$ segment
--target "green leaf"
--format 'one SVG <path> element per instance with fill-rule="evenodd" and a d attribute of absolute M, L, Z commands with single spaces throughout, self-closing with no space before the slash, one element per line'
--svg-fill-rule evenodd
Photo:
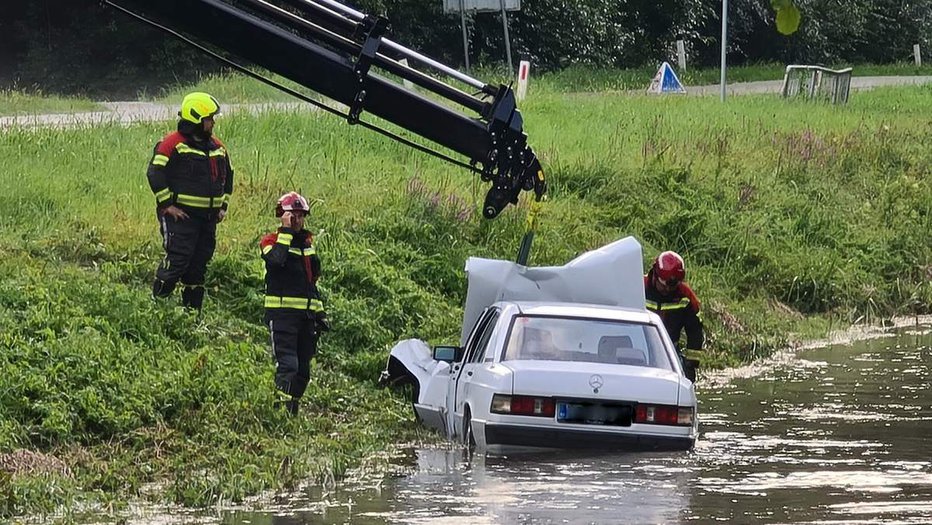
<path fill-rule="evenodd" d="M 778 32 L 784 35 L 791 35 L 797 31 L 800 23 L 801 17 L 800 10 L 793 4 L 778 10 L 776 17 L 776 25 Z"/>

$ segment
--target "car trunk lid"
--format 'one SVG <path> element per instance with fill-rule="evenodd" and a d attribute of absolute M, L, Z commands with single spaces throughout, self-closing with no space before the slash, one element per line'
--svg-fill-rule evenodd
<path fill-rule="evenodd" d="M 513 371 L 513 395 L 524 395 L 550 397 L 561 399 L 584 399 L 602 401 L 622 401 L 674 405 L 678 402 L 679 376 L 673 371 L 638 366 L 552 361 L 523 361 L 517 360 L 500 363 Z"/>

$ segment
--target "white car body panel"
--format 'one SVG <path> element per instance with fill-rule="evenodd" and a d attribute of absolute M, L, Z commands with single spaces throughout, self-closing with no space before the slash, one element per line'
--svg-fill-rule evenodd
<path fill-rule="evenodd" d="M 470 259 L 467 265 L 470 280 L 461 346 L 465 352 L 457 362 L 450 363 L 434 360 L 428 343 L 416 340 L 401 341 L 389 352 L 397 373 L 400 364 L 418 385 L 415 411 L 424 424 L 437 429 L 452 439 L 464 439 L 464 422 L 468 415 L 473 438 L 480 449 L 493 450 L 520 447 L 571 447 L 589 444 L 614 448 L 691 448 L 698 433 L 695 386 L 688 380 L 660 318 L 645 309 L 640 246 L 630 237 L 578 257 L 565 267 L 527 268 L 503 261 Z M 505 351 L 516 316 L 541 323 L 550 331 L 549 317 L 561 322 L 619 323 L 642 330 L 642 342 L 613 350 L 611 362 L 597 362 L 506 358 Z M 627 415 L 611 424 L 572 415 L 562 420 L 556 413 L 550 417 L 492 413 L 491 407 L 494 394 L 529 396 L 550 399 L 559 410 L 576 410 L 583 406 L 597 414 L 618 410 Z M 641 404 L 692 408 L 693 422 L 688 426 L 635 423 L 634 409 Z M 615 351 L 648 353 L 645 336 L 656 333 L 652 356 L 660 354 L 669 369 L 657 368 L 664 364 L 617 364 Z M 591 356 L 592 338 L 599 338 L 582 327 L 577 353 Z"/>

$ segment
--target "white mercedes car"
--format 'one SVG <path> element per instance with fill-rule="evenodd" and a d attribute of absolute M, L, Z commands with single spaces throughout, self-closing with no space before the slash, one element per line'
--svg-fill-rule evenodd
<path fill-rule="evenodd" d="M 637 294 L 632 284 L 636 276 L 640 297 L 613 300 L 614 305 L 582 303 L 576 300 L 499 300 L 488 304 L 488 293 L 473 293 L 474 275 L 470 275 L 470 298 L 487 305 L 479 311 L 467 305 L 462 345 L 433 347 L 414 339 L 402 341 L 391 350 L 382 382 L 412 385 L 414 410 L 420 421 L 469 446 L 488 451 L 517 447 L 590 448 L 621 450 L 684 450 L 692 447 L 697 437 L 697 401 L 693 382 L 694 370 L 685 370 L 660 318 L 644 308 L 639 244 L 637 247 L 636 271 L 627 274 L 628 287 L 617 288 L 608 295 Z M 494 277 L 497 284 L 483 286 L 494 296 L 547 296 L 547 285 L 556 290 L 552 295 L 566 299 L 596 296 L 613 287 L 605 280 L 590 293 L 578 289 L 593 277 L 591 270 L 609 266 L 617 280 L 626 278 L 614 264 L 587 264 L 585 272 L 567 272 L 573 262 L 550 273 L 530 275 L 522 268 L 520 279 L 503 274 L 498 266 L 478 272 Z"/>

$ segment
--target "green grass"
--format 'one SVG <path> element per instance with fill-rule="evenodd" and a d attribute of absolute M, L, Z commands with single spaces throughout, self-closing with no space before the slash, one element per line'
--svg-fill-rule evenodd
<path fill-rule="evenodd" d="M 0 116 L 41 114 L 52 113 L 69 113 L 85 111 L 95 111 L 103 109 L 100 105 L 92 101 L 74 98 L 50 97 L 45 96 L 40 92 L 28 92 L 12 89 L 0 90 Z"/>
<path fill-rule="evenodd" d="M 530 94 L 547 93 L 603 92 L 610 91 L 643 90 L 648 86 L 656 71 L 655 66 L 626 69 L 610 69 L 575 66 L 558 71 L 541 73 L 531 71 Z M 171 104 L 178 103 L 185 94 L 191 91 L 206 91 L 217 97 L 224 104 L 236 104 L 261 101 L 280 102 L 294 102 L 291 96 L 239 73 L 205 76 L 193 85 L 177 86 L 159 94 L 154 100 Z M 917 67 L 910 63 L 881 65 L 863 64 L 835 64 L 828 67 L 836 68 L 853 67 L 853 76 L 905 76 L 932 75 L 932 66 Z M 728 83 L 783 79 L 785 64 L 765 63 L 730 67 L 728 71 Z M 720 76 L 719 68 L 676 71 L 684 85 L 691 86 L 719 84 Z M 481 68 L 472 72 L 473 77 L 486 82 L 507 84 L 514 81 L 505 68 Z M 312 92 L 277 75 L 259 72 L 306 95 L 315 96 Z M 458 86 L 465 91 L 472 92 L 472 87 Z"/>
<path fill-rule="evenodd" d="M 23 447 L 55 454 L 72 468 L 74 480 L 57 482 L 54 500 L 44 498 L 33 480 L 0 478 L 0 515 L 39 511 L 76 501 L 119 502 L 141 496 L 144 483 L 159 482 L 164 490 L 148 497 L 198 506 L 292 486 L 304 479 L 336 476 L 398 441 L 435 438 L 418 430 L 402 397 L 375 388 L 375 380 L 394 341 L 412 336 L 438 343 L 457 341 L 465 291 L 462 267 L 468 255 L 513 259 L 523 230 L 526 202 L 490 222 L 480 218 L 479 208 L 486 186 L 467 173 L 325 114 L 293 112 L 252 117 L 236 114 L 220 121 L 216 132 L 230 148 L 237 175 L 236 191 L 208 277 L 209 296 L 203 320 L 193 319 L 169 303 L 151 303 L 148 284 L 162 252 L 144 171 L 153 143 L 167 130 L 164 124 L 110 125 L 84 130 L 10 130 L 0 135 L 0 306 L 0 452 Z M 618 93 L 567 95 L 557 88 L 535 92 L 523 106 L 527 132 L 548 173 L 551 189 L 530 261 L 535 265 L 561 264 L 581 252 L 631 234 L 644 244 L 645 263 L 661 249 L 676 249 L 686 257 L 690 280 L 703 302 L 709 343 L 707 364 L 722 366 L 755 359 L 790 341 L 792 332 L 816 336 L 832 326 L 932 309 L 932 262 L 931 129 L 932 87 L 910 87 L 859 92 L 847 106 L 836 107 L 764 96 L 734 97 L 724 106 L 714 98 L 654 97 Z M 261 320 L 261 271 L 256 244 L 260 235 L 276 226 L 271 204 L 284 190 L 301 190 L 314 204 L 310 220 L 324 264 L 323 288 L 335 330 L 324 336 L 308 396 L 314 408 L 294 421 L 272 409 L 272 365 Z"/>

